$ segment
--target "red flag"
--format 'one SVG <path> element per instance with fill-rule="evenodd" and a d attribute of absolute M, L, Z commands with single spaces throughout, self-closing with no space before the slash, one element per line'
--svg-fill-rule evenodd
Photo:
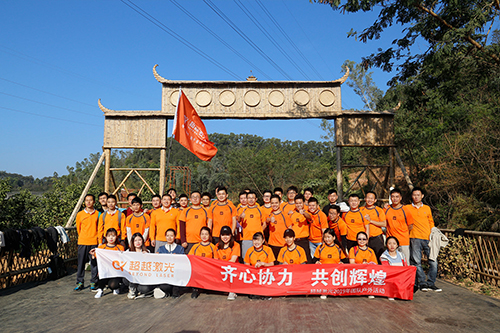
<path fill-rule="evenodd" d="M 173 136 L 178 142 L 202 160 L 209 161 L 216 155 L 217 149 L 211 141 L 209 141 L 206 129 L 203 123 L 195 110 L 184 93 L 180 89 L 180 93 L 174 120 Z"/>

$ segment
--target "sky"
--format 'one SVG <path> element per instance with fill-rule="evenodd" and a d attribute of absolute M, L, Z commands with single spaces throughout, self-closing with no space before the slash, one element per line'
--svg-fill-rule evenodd
<path fill-rule="evenodd" d="M 360 31 L 377 18 L 375 13 L 342 14 L 326 5 L 312 3 L 307 0 L 161 1 L 118 0 L 50 1 L 2 1 L 0 7 L 0 133 L 3 143 L 0 147 L 0 170 L 41 178 L 47 176 L 67 174 L 67 167 L 102 150 L 104 123 L 104 116 L 97 103 L 99 98 L 105 107 L 116 110 L 161 110 L 161 85 L 155 79 L 151 70 L 156 63 L 159 75 L 172 80 L 243 80 L 252 74 L 260 80 L 336 80 L 342 76 L 341 66 L 346 59 L 359 62 L 363 56 L 389 46 L 400 27 L 394 27 L 379 40 L 364 44 L 346 36 L 351 29 Z M 320 119 L 298 120 L 204 120 L 208 133 L 244 133 L 284 140 L 321 141 Z M 345 83 L 342 87 L 342 109 L 363 109 L 363 102 Z M 378 87 L 385 91 L 392 74 L 373 68 L 373 78 Z M 226 16 L 237 28 L 235 32 L 220 16 Z M 252 66 L 230 49 L 225 44 L 249 60 Z M 217 38 L 203 28 L 195 20 L 207 27 Z M 149 19 L 138 14 L 142 10 Z M 219 15 L 212 8 L 220 10 Z"/>

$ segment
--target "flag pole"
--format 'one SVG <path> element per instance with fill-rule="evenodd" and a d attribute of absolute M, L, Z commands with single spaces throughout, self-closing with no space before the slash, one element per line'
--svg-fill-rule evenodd
<path fill-rule="evenodd" d="M 167 158 L 166 169 L 170 168 L 169 167 L 171 150 L 173 141 L 174 139 L 174 132 L 176 128 L 176 125 L 178 110 L 182 91 L 180 86 L 179 88 L 179 95 L 178 102 L 176 107 L 176 111 L 174 117 L 172 128 L 173 128 L 172 131 L 170 143 L 169 145 Z M 171 185 L 172 184 L 168 185 L 171 186 Z"/>

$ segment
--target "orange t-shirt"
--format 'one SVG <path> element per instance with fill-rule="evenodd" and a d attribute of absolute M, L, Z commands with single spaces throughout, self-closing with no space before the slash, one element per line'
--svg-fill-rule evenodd
<path fill-rule="evenodd" d="M 316 213 L 314 213 L 308 212 L 311 216 L 311 220 L 309 226 L 309 240 L 314 243 L 321 243 L 322 241 L 322 237 L 323 233 L 322 229 L 324 229 L 328 228 L 327 216 L 320 210 L 318 209 Z"/>
<path fill-rule="evenodd" d="M 245 219 L 241 223 L 243 230 L 243 236 L 242 240 L 253 240 L 253 235 L 257 232 L 263 232 L 262 226 L 266 219 L 266 217 L 257 206 L 252 207 L 247 207 L 245 211 Z"/>
<path fill-rule="evenodd" d="M 267 207 L 264 206 L 266 205 L 263 205 L 259 207 L 260 210 L 265 217 L 269 216 L 272 212 L 272 210 L 271 206 Z"/>
<path fill-rule="evenodd" d="M 397 238 L 399 242 L 400 246 L 407 246 L 410 244 L 409 235 L 409 226 L 413 224 L 413 218 L 408 208 L 404 207 L 396 208 L 396 209 L 391 206 L 385 211 L 387 223 L 387 236 L 392 236 Z"/>
<path fill-rule="evenodd" d="M 269 246 L 263 245 L 262 249 L 259 251 L 255 250 L 254 246 L 253 246 L 247 250 L 246 254 L 244 259 L 245 263 L 248 263 L 254 267 L 257 262 L 272 263 L 276 260 L 274 255 L 273 252 Z"/>
<path fill-rule="evenodd" d="M 291 224 L 287 216 L 283 212 L 277 213 L 271 212 L 270 218 L 274 217 L 275 221 L 273 222 L 269 222 L 269 245 L 280 247 L 282 247 L 286 244 L 283 236 L 285 231 Z"/>
<path fill-rule="evenodd" d="M 280 251 L 278 256 L 278 260 L 280 263 L 295 264 L 302 264 L 308 261 L 307 260 L 306 254 L 303 248 L 299 246 L 295 246 L 295 249 L 291 250 L 289 250 L 287 246 L 284 246 Z"/>
<path fill-rule="evenodd" d="M 112 250 L 117 251 L 124 251 L 124 247 L 120 244 L 116 244 L 115 246 L 108 246 L 108 244 L 104 243 L 106 244 L 101 244 L 97 247 L 100 249 Z"/>
<path fill-rule="evenodd" d="M 355 263 L 358 264 L 369 263 L 373 263 L 377 264 L 378 263 L 377 258 L 375 253 L 371 248 L 367 247 L 366 251 L 361 249 L 357 246 L 355 246 L 350 249 L 349 254 L 349 259 L 355 259 Z"/>
<path fill-rule="evenodd" d="M 77 214 L 76 219 L 76 226 L 78 234 L 78 245 L 95 245 L 99 244 L 98 227 L 98 211 L 96 210 L 91 214 L 86 212 L 86 210 L 82 210 Z"/>
<path fill-rule="evenodd" d="M 174 229 L 178 235 L 177 222 L 180 214 L 179 210 L 171 207 L 166 211 L 162 208 L 155 210 L 151 215 L 150 239 L 166 242 L 166 231 L 169 229 Z"/>
<path fill-rule="evenodd" d="M 363 215 L 363 216 L 367 214 L 369 215 L 371 220 L 375 221 L 380 222 L 386 221 L 386 218 L 385 213 L 382 208 L 375 206 L 373 208 L 361 207 L 360 210 Z M 376 237 L 382 234 L 383 232 L 381 228 L 381 227 L 375 225 L 370 223 L 369 227 L 369 231 L 370 233 L 369 237 Z"/>
<path fill-rule="evenodd" d="M 410 231 L 410 238 L 413 238 L 429 240 L 431 229 L 435 226 L 430 207 L 426 205 L 422 205 L 422 206 L 418 208 L 411 204 L 405 206 L 410 212 L 413 218 L 413 227 Z"/>
<path fill-rule="evenodd" d="M 126 218 L 125 214 L 116 209 L 112 215 L 109 210 L 101 214 L 99 218 L 99 234 L 100 240 L 105 238 L 107 230 L 111 228 L 117 229 L 117 234 L 118 240 L 123 240 L 126 238 L 121 236 L 126 234 Z"/>
<path fill-rule="evenodd" d="M 362 212 L 358 209 L 357 211 L 349 211 L 343 214 L 343 219 L 346 223 L 347 229 L 347 239 L 352 241 L 356 241 L 357 234 L 362 231 L 364 232 L 366 231 L 365 226 L 370 223 L 364 219 Z"/>
<path fill-rule="evenodd" d="M 148 214 L 141 213 L 140 217 L 133 214 L 129 215 L 126 219 L 126 229 L 127 231 L 125 235 L 130 237 L 136 233 L 140 233 L 144 238 L 144 244 L 148 247 L 150 243 L 149 240 L 150 218 Z M 147 235 L 145 234 L 147 230 Z"/>
<path fill-rule="evenodd" d="M 236 217 L 237 213 L 237 210 L 232 203 L 226 202 L 228 203 L 222 204 L 217 201 L 217 204 L 213 205 L 209 211 L 209 218 L 212 219 L 213 224 L 212 225 L 212 234 L 215 238 L 220 236 L 220 231 L 223 226 L 228 226 L 232 229 L 233 228 L 232 223 L 233 217 Z"/>
<path fill-rule="evenodd" d="M 289 218 L 292 223 L 292 228 L 295 233 L 295 237 L 298 238 L 308 238 L 309 236 L 309 225 L 305 216 L 296 211 L 291 215 L 289 215 Z"/>
<path fill-rule="evenodd" d="M 229 261 L 235 254 L 239 258 L 241 254 L 241 249 L 240 245 L 236 242 L 234 242 L 234 244 L 232 248 L 229 247 L 224 249 L 219 249 L 219 244 L 216 245 L 215 250 L 214 258 L 225 261 Z"/>
<path fill-rule="evenodd" d="M 336 243 L 331 246 L 329 246 L 324 243 L 317 247 L 314 256 L 315 258 L 319 259 L 321 264 L 339 264 L 341 260 L 346 257 L 344 253 Z"/>
<path fill-rule="evenodd" d="M 207 226 L 208 214 L 204 208 L 194 208 L 190 207 L 183 210 L 180 215 L 179 218 L 180 221 L 184 221 L 186 224 L 185 230 L 186 238 L 186 242 L 191 243 L 196 243 L 201 242 L 200 233 L 202 227 Z"/>
<path fill-rule="evenodd" d="M 285 203 L 281 209 L 284 214 L 289 215 L 289 211 L 295 211 L 295 203 L 291 204 L 287 202 L 288 203 Z"/>
<path fill-rule="evenodd" d="M 202 245 L 201 242 L 194 245 L 193 246 L 189 252 L 189 255 L 194 255 L 202 257 L 214 258 L 215 256 L 215 246 L 211 243 L 206 244 L 208 245 Z"/>
<path fill-rule="evenodd" d="M 342 236 L 346 236 L 347 234 L 347 226 L 344 220 L 339 216 L 336 221 L 332 221 L 328 220 L 329 228 L 333 229 L 335 233 L 336 237 L 340 244 L 342 241 Z"/>

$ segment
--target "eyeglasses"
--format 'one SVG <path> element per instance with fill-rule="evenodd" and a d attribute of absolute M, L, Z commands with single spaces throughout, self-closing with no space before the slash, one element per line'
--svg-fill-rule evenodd
<path fill-rule="evenodd" d="M 361 241 L 367 241 L 367 238 L 359 238 L 356 240 Z"/>

